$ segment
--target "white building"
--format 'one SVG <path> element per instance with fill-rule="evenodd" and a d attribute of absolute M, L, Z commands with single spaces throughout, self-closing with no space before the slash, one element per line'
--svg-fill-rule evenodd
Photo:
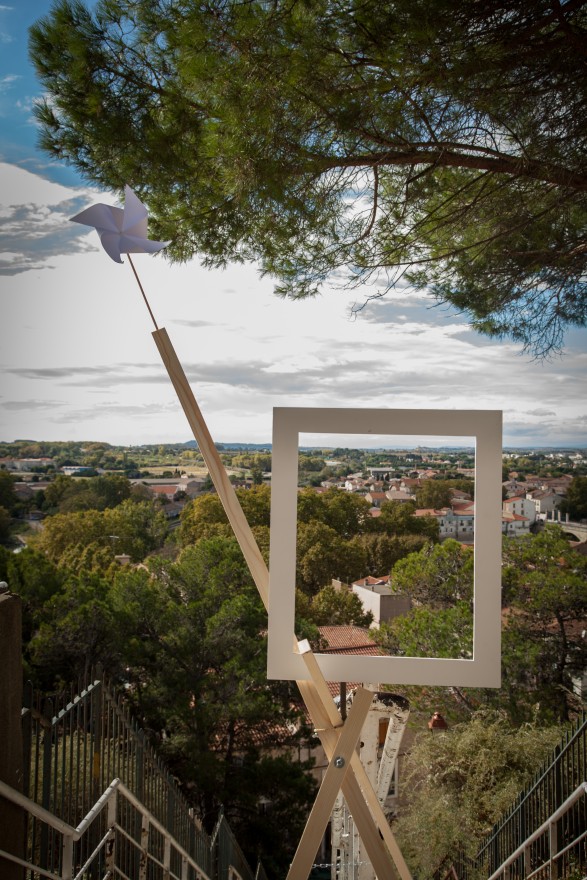
<path fill-rule="evenodd" d="M 531 525 L 536 519 L 536 507 L 532 499 L 526 496 L 518 495 L 506 499 L 503 503 L 503 508 L 504 514 L 514 514 L 523 517 L 528 520 Z"/>
<path fill-rule="evenodd" d="M 530 500 L 534 503 L 536 512 L 536 519 L 542 519 L 553 518 L 553 513 L 557 511 L 564 496 L 549 490 L 536 490 L 526 494 L 526 498 Z"/>
<path fill-rule="evenodd" d="M 407 613 L 411 607 L 411 601 L 408 596 L 393 594 L 389 585 L 390 577 L 386 575 L 379 578 L 368 576 L 352 583 L 351 589 L 359 598 L 365 611 L 373 614 L 372 628 L 378 628 L 381 622 L 385 622 Z"/>

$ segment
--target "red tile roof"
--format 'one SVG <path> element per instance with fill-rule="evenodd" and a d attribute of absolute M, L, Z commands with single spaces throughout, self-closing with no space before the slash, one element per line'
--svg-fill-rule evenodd
<path fill-rule="evenodd" d="M 364 586 L 378 585 L 387 584 L 390 579 L 390 575 L 384 575 L 380 577 L 368 576 L 364 578 L 353 581 L 353 585 Z"/>
<path fill-rule="evenodd" d="M 328 647 L 319 653 L 341 653 L 357 655 L 381 655 L 385 653 L 370 639 L 369 630 L 350 625 L 342 626 L 322 626 L 318 628 L 321 636 L 326 640 Z"/>

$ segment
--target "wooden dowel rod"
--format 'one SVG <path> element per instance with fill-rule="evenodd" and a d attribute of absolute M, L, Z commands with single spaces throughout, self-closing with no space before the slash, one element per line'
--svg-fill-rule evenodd
<path fill-rule="evenodd" d="M 212 480 L 244 556 L 265 608 L 269 606 L 269 572 L 208 429 L 165 328 L 158 328 L 152 334 L 163 362 L 202 454 Z M 342 790 L 379 880 L 388 880 L 390 867 L 389 858 L 377 829 L 379 829 L 399 870 L 402 880 L 411 880 L 411 876 L 387 822 L 375 793 L 357 754 L 353 752 L 351 760 L 352 772 L 345 777 Z M 323 733 L 323 744 L 328 757 L 332 758 L 339 736 L 335 728 L 341 725 L 341 718 L 312 650 L 304 652 L 310 680 L 296 682 L 316 728 L 331 728 Z M 297 650 L 297 642 L 294 635 L 293 644 Z"/>
<path fill-rule="evenodd" d="M 287 880 L 307 880 L 337 797 L 350 766 L 350 759 L 354 751 L 373 698 L 373 693 L 360 687 L 355 694 L 352 711 L 337 740 L 335 760 L 331 760 L 323 779 L 289 870 L 287 876 Z"/>
<path fill-rule="evenodd" d="M 194 396 L 165 328 L 160 328 L 152 333 L 153 337 L 203 457 L 212 480 L 266 609 L 269 603 L 269 572 L 239 502 Z"/>

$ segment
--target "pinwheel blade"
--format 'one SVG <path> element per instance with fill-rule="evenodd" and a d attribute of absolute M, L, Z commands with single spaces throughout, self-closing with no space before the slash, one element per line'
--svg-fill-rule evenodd
<path fill-rule="evenodd" d="M 140 253 L 156 253 L 168 245 L 170 241 L 162 242 L 148 239 L 148 211 L 130 187 L 126 184 L 124 209 L 100 203 L 89 207 L 75 216 L 70 220 L 96 228 L 104 250 L 115 262 L 122 263 L 121 254 Z"/>

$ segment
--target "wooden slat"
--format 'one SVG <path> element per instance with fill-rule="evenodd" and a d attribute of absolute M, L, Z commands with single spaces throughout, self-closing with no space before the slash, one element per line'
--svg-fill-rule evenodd
<path fill-rule="evenodd" d="M 212 480 L 266 609 L 269 605 L 269 572 L 208 429 L 205 421 L 165 328 L 159 328 L 152 334 L 163 362 L 202 454 Z M 388 880 L 395 875 L 382 836 L 399 870 L 401 880 L 411 880 L 411 876 L 387 822 L 375 793 L 357 754 L 353 751 L 351 761 L 351 772 L 346 774 L 342 790 L 366 850 L 379 880 Z M 320 736 L 327 755 L 331 759 L 339 740 L 336 729 L 343 723 L 313 653 L 308 649 L 304 655 L 310 680 L 297 682 L 301 694 L 317 729 L 322 729 Z M 292 644 L 297 648 L 295 637 Z"/>
<path fill-rule="evenodd" d="M 348 771 L 352 754 L 356 748 L 357 743 L 374 694 L 360 687 L 355 694 L 352 710 L 343 727 L 336 732 L 337 740 L 335 749 L 336 759 L 331 760 L 323 779 L 287 876 L 287 880 L 307 880 L 309 875 L 338 794 Z"/>

